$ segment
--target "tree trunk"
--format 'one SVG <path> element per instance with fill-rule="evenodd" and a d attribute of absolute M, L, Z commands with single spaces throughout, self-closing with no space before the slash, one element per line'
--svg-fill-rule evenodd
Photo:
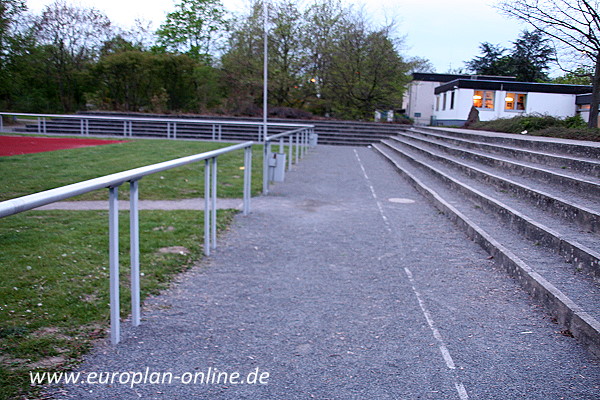
<path fill-rule="evenodd" d="M 596 63 L 594 75 L 593 80 L 593 86 L 591 99 L 589 119 L 588 123 L 588 127 L 593 128 L 598 128 L 599 102 L 600 104 L 600 52 L 596 58 Z"/>

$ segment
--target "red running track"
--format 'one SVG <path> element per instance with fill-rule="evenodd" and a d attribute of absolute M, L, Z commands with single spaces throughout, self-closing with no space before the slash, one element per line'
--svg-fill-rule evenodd
<path fill-rule="evenodd" d="M 19 136 L 8 136 L 0 135 L 0 156 L 9 156 L 36 153 L 59 150 L 110 144 L 127 142 L 128 141 L 116 140 L 86 139 L 74 138 L 57 138 L 41 137 Z"/>

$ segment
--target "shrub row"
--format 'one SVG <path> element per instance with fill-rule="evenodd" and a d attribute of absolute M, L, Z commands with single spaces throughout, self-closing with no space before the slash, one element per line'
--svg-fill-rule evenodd
<path fill-rule="evenodd" d="M 482 121 L 474 123 L 468 127 L 471 129 L 483 130 L 508 133 L 528 134 L 532 135 L 570 139 L 594 141 L 600 141 L 600 129 L 590 129 L 580 116 L 568 117 L 563 119 L 547 115 L 540 115 L 533 114 L 529 115 L 524 115 L 511 118 L 502 118 L 490 121 Z"/>

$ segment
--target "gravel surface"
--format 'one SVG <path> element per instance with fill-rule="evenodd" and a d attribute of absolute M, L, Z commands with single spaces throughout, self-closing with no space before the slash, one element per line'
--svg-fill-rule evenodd
<path fill-rule="evenodd" d="M 114 384 L 71 384 L 49 389 L 59 399 L 515 399 L 598 399 L 600 395 L 600 364 L 573 339 L 556 332 L 561 329 L 480 249 L 395 173 L 393 168 L 370 149 L 320 146 L 289 173 L 284 184 L 275 185 L 269 198 L 258 198 L 249 217 L 237 216 L 230 230 L 221 238 L 215 255 L 179 277 L 170 290 L 145 302 L 142 326 L 125 329 L 123 341 L 114 347 L 100 342 L 76 371 L 88 378 L 92 372 L 118 374 Z M 184 384 L 182 380 L 211 368 L 245 377 L 258 370 L 266 384 Z M 126 379 L 126 372 L 173 373 L 172 384 L 120 384 L 117 378 Z"/>

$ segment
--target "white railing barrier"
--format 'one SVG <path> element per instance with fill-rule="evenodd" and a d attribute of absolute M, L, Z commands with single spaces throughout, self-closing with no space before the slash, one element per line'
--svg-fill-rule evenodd
<path fill-rule="evenodd" d="M 130 252 L 131 282 L 132 323 L 135 327 L 140 324 L 140 293 L 139 230 L 138 183 L 145 176 L 193 163 L 205 161 L 204 253 L 208 256 L 212 249 L 216 249 L 217 158 L 221 155 L 234 151 L 244 149 L 243 215 L 247 215 L 250 211 L 251 192 L 252 148 L 254 142 L 250 141 L 220 149 L 121 172 L 5 201 L 0 202 L 0 218 L 19 213 L 96 190 L 109 188 L 109 245 L 111 342 L 116 345 L 120 340 L 119 268 L 118 189 L 123 183 L 130 182 L 130 224 L 131 248 Z"/>

